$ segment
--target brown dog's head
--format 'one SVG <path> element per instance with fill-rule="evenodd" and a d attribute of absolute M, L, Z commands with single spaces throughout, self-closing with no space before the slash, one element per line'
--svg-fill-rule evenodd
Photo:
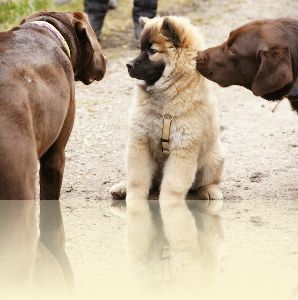
<path fill-rule="evenodd" d="M 45 21 L 55 26 L 65 39 L 70 49 L 71 55 L 71 59 L 75 76 L 75 80 L 81 81 L 85 84 L 89 84 L 96 80 L 98 81 L 102 79 L 106 70 L 106 59 L 102 53 L 99 43 L 86 15 L 80 12 L 71 13 L 53 12 L 38 12 L 24 19 L 21 24 L 35 20 Z"/>
<path fill-rule="evenodd" d="M 214 47 L 198 53 L 197 62 L 197 69 L 202 75 L 224 87 L 232 85 L 239 85 L 251 90 L 257 96 L 261 96 L 266 99 L 271 100 L 275 100 L 280 99 L 287 94 L 293 84 L 296 72 L 293 68 L 293 58 L 291 49 L 295 46 L 290 44 L 295 41 L 294 32 L 288 28 L 289 34 L 285 28 L 291 25 L 292 20 L 280 19 L 278 20 L 266 20 L 253 22 L 245 25 L 231 32 L 228 40 L 220 46 Z"/>

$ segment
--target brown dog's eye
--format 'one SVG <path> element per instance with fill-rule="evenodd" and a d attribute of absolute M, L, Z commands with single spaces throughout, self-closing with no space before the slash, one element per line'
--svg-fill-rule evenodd
<path fill-rule="evenodd" d="M 235 53 L 233 49 L 229 48 L 227 48 L 227 52 L 231 55 L 235 55 Z"/>
<path fill-rule="evenodd" d="M 159 51 L 155 50 L 157 49 L 151 48 L 148 50 L 147 51 L 149 55 L 153 55 Z"/>

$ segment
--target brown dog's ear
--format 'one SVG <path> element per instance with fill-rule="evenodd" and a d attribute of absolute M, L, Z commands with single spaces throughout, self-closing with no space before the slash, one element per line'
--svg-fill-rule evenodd
<path fill-rule="evenodd" d="M 25 17 L 20 21 L 20 25 L 24 24 L 27 20 L 28 18 L 29 17 Z"/>
<path fill-rule="evenodd" d="M 176 28 L 175 23 L 170 20 L 172 19 L 168 18 L 165 18 L 163 21 L 161 28 L 161 32 L 176 48 L 180 47 L 182 42 L 179 33 L 180 33 L 178 28 Z"/>
<path fill-rule="evenodd" d="M 93 62 L 94 55 L 93 40 L 93 39 L 84 21 L 77 21 L 75 24 L 75 29 L 77 37 L 79 42 L 80 52 L 80 58 L 77 63 L 77 70 L 75 76 L 75 80 L 79 80 L 86 84 L 88 84 L 92 82 L 92 78 L 93 76 L 92 72 L 90 68 L 90 63 Z"/>
<path fill-rule="evenodd" d="M 257 73 L 254 79 L 251 90 L 257 96 L 262 96 L 273 92 L 278 90 L 282 88 L 293 80 L 292 66 L 290 53 L 288 48 L 276 47 L 266 50 L 259 50 L 259 55 L 261 62 Z"/>
<path fill-rule="evenodd" d="M 79 80 L 86 84 L 89 84 L 96 80 L 98 81 L 102 79 L 105 73 L 106 69 L 106 60 L 101 51 L 101 48 L 96 36 L 85 14 L 79 13 L 74 13 L 75 19 L 74 26 L 79 45 L 78 52 L 76 56 L 76 63 L 75 80 Z"/>
<path fill-rule="evenodd" d="M 91 35 L 88 31 L 88 29 L 84 21 L 77 21 L 75 25 L 75 30 L 80 43 L 82 46 L 90 48 L 91 49 L 82 49 L 89 52 L 92 51 L 93 53 L 93 39 Z"/>

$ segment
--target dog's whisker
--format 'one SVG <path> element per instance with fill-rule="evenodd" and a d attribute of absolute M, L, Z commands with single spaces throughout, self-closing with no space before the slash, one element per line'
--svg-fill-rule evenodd
<path fill-rule="evenodd" d="M 281 102 L 282 101 L 278 101 L 275 105 L 274 107 L 271 111 L 273 114 L 277 109 L 278 107 Z"/>

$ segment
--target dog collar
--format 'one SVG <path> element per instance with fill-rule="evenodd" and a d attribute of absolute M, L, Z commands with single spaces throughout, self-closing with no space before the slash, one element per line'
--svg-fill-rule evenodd
<path fill-rule="evenodd" d="M 54 33 L 61 42 L 70 59 L 71 55 L 70 49 L 66 41 L 60 32 L 51 24 L 45 21 L 32 21 L 29 23 L 32 23 L 38 25 L 38 26 L 47 28 L 50 31 Z"/>
<path fill-rule="evenodd" d="M 166 113 L 163 117 L 163 124 L 162 135 L 161 139 L 162 153 L 166 156 L 168 156 L 170 153 L 170 133 L 171 125 L 173 118 L 171 115 L 167 114 Z"/>

